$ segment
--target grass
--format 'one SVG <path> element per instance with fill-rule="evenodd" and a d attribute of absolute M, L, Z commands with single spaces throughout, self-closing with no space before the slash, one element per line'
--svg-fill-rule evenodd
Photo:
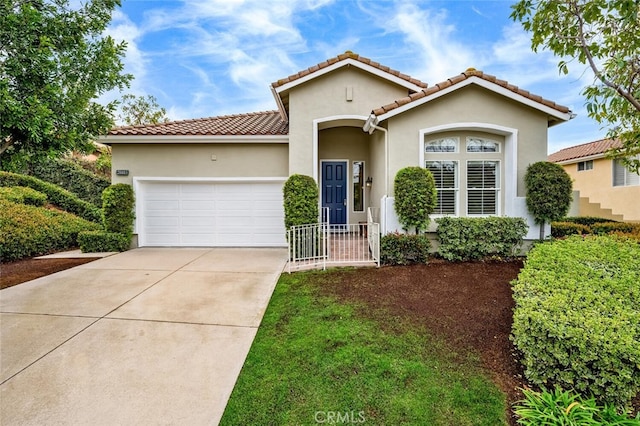
<path fill-rule="evenodd" d="M 320 294 L 319 287 L 324 281 L 332 279 L 331 272 L 313 272 L 285 275 L 281 277 L 221 421 L 222 425 L 252 424 L 271 425 L 303 425 L 325 423 L 464 425 L 493 425 L 506 424 L 506 398 L 482 371 L 474 355 L 455 353 L 426 332 L 383 313 L 375 315 L 376 319 L 365 318 L 362 310 Z"/>

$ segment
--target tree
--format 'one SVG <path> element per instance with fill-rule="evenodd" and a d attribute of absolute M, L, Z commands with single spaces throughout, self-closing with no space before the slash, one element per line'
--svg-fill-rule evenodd
<path fill-rule="evenodd" d="M 121 104 L 121 111 L 118 117 L 120 122 L 130 126 L 135 125 L 155 124 L 170 121 L 166 115 L 166 110 L 158 104 L 157 100 L 153 95 L 142 96 L 138 96 L 131 94 L 127 94 L 122 97 Z"/>
<path fill-rule="evenodd" d="M 434 178 L 430 171 L 420 167 L 415 166 L 413 167 L 406 167 L 398 171 L 394 180 L 395 210 L 405 231 L 415 227 L 416 235 L 422 230 L 426 229 L 430 220 L 429 216 L 434 210 L 437 204 L 437 192 Z"/>
<path fill-rule="evenodd" d="M 532 33 L 532 49 L 547 48 L 562 59 L 558 65 L 561 72 L 568 73 L 569 63 L 576 61 L 591 68 L 595 76 L 593 83 L 584 89 L 588 115 L 609 128 L 609 137 L 619 139 L 623 146 L 614 152 L 614 156 L 619 157 L 633 170 L 638 171 L 640 167 L 640 157 L 632 158 L 640 153 L 640 5 L 637 0 L 522 0 L 512 6 L 511 18 L 522 23 L 524 29 Z"/>
<path fill-rule="evenodd" d="M 540 225 L 540 240 L 544 240 L 544 224 L 547 222 L 557 221 L 567 216 L 572 200 L 572 181 L 570 177 L 560 165 L 544 161 L 528 165 L 525 175 L 526 197 L 526 202 L 528 209 L 534 217 L 536 223 Z"/>
<path fill-rule="evenodd" d="M 2 0 L 0 5 L 0 160 L 5 165 L 21 157 L 56 154 L 73 150 L 94 149 L 90 142 L 113 127 L 113 114 L 117 102 L 101 105 L 95 101 L 96 97 L 112 89 L 126 87 L 133 76 L 123 73 L 122 58 L 125 54 L 126 43 L 116 43 L 111 37 L 103 35 L 115 7 L 120 5 L 120 0 L 88 0 L 78 7 L 72 8 L 67 0 Z"/>

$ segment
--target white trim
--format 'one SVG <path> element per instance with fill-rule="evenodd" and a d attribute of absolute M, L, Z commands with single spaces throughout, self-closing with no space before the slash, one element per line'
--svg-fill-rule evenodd
<path fill-rule="evenodd" d="M 319 128 L 321 123 L 325 123 L 333 121 L 348 120 L 358 120 L 366 122 L 368 118 L 367 116 L 357 115 L 337 115 L 314 119 L 312 125 L 312 133 L 313 131 L 312 140 L 312 176 L 320 186 L 319 174 L 318 170 L 319 164 Z"/>
<path fill-rule="evenodd" d="M 365 160 L 350 160 L 349 177 L 352 182 L 347 182 L 347 187 L 353 188 L 354 183 L 353 180 L 353 163 L 359 162 L 363 164 L 363 173 L 361 174 L 362 186 L 362 198 L 363 211 L 355 211 L 355 201 L 352 197 L 351 201 L 351 212 L 355 214 L 362 213 L 366 213 L 368 208 L 367 199 L 367 188 L 366 183 L 367 175 L 366 177 L 367 166 Z M 352 194 L 352 196 L 356 194 Z"/>
<path fill-rule="evenodd" d="M 380 69 L 351 58 L 346 58 L 324 68 L 319 69 L 285 84 L 278 86 L 275 90 L 278 94 L 287 90 L 333 71 L 346 66 L 353 66 L 362 70 L 370 73 L 389 81 L 417 92 L 423 90 L 423 87 L 417 85 Z"/>
<path fill-rule="evenodd" d="M 517 212 L 517 182 L 518 148 L 518 129 L 503 126 L 490 123 L 474 122 L 465 122 L 461 123 L 453 123 L 435 126 L 419 130 L 419 158 L 420 164 L 424 167 L 425 158 L 424 145 L 425 136 L 430 134 L 449 131 L 462 130 L 483 131 L 481 132 L 498 134 L 504 136 L 504 167 L 505 171 L 503 180 L 504 188 L 501 188 L 505 195 L 504 208 L 500 210 L 507 216 L 520 216 Z"/>
<path fill-rule="evenodd" d="M 350 190 L 349 192 L 350 180 L 349 176 L 350 168 L 350 160 L 346 159 L 323 159 L 319 161 L 321 164 L 327 162 L 343 162 L 347 164 L 346 169 L 347 174 L 346 176 L 345 193 L 345 197 L 347 201 L 347 205 L 345 206 L 346 218 L 346 224 L 349 224 L 349 217 L 350 211 L 349 206 L 349 202 Z M 323 205 L 323 177 L 321 172 L 319 183 L 319 208 L 322 209 Z M 321 166 L 321 171 L 323 169 Z"/>
<path fill-rule="evenodd" d="M 478 217 L 501 216 L 501 204 L 500 199 L 502 188 L 502 179 L 503 179 L 501 171 L 502 165 L 502 159 L 480 158 L 475 158 L 473 159 L 466 159 L 465 169 L 466 177 L 465 196 L 466 204 L 464 207 L 465 217 Z M 498 187 L 493 188 L 496 192 L 496 212 L 492 214 L 469 214 L 469 190 L 484 190 L 484 188 L 469 188 L 468 178 L 469 162 L 498 162 Z"/>
<path fill-rule="evenodd" d="M 282 100 L 279 95 L 276 91 L 272 84 L 271 86 L 270 84 L 270 89 L 275 99 L 281 117 L 283 121 L 288 121 L 288 117 L 287 114 L 286 109 Z"/>
<path fill-rule="evenodd" d="M 378 116 L 379 121 L 383 121 L 409 110 L 422 105 L 435 99 L 472 84 L 476 84 L 482 87 L 513 100 L 531 107 L 551 116 L 563 121 L 567 121 L 571 119 L 571 113 L 564 113 L 528 98 L 496 84 L 488 81 L 476 76 L 472 76 L 459 83 L 453 85 L 438 91 L 430 95 L 408 103 Z"/>
<path fill-rule="evenodd" d="M 193 143 L 245 143 L 249 144 L 258 143 L 288 143 L 289 139 L 288 135 L 109 135 L 99 137 L 100 142 L 107 145 L 123 143 L 124 144 L 170 144 Z"/>

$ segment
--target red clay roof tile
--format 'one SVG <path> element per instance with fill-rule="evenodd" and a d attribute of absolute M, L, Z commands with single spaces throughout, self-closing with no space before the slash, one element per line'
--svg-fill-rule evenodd
<path fill-rule="evenodd" d="M 148 125 L 119 127 L 113 129 L 109 132 L 109 136 L 128 135 L 170 135 L 193 136 L 221 136 L 228 135 L 253 136 L 288 135 L 288 122 L 283 122 L 278 111 L 267 111 L 263 112 L 248 113 L 178 121 Z"/>
<path fill-rule="evenodd" d="M 605 139 L 595 141 L 566 148 L 551 154 L 548 157 L 548 161 L 555 163 L 603 154 L 613 148 L 618 148 L 622 145 L 619 140 Z"/>

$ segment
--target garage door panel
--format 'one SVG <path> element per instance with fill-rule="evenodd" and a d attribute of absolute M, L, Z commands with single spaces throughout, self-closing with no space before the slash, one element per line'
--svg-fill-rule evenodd
<path fill-rule="evenodd" d="M 175 183 L 143 182 L 140 186 L 141 219 L 140 240 L 142 245 L 176 246 L 286 246 L 282 200 L 282 183 L 215 182 L 197 183 L 185 182 Z"/>

